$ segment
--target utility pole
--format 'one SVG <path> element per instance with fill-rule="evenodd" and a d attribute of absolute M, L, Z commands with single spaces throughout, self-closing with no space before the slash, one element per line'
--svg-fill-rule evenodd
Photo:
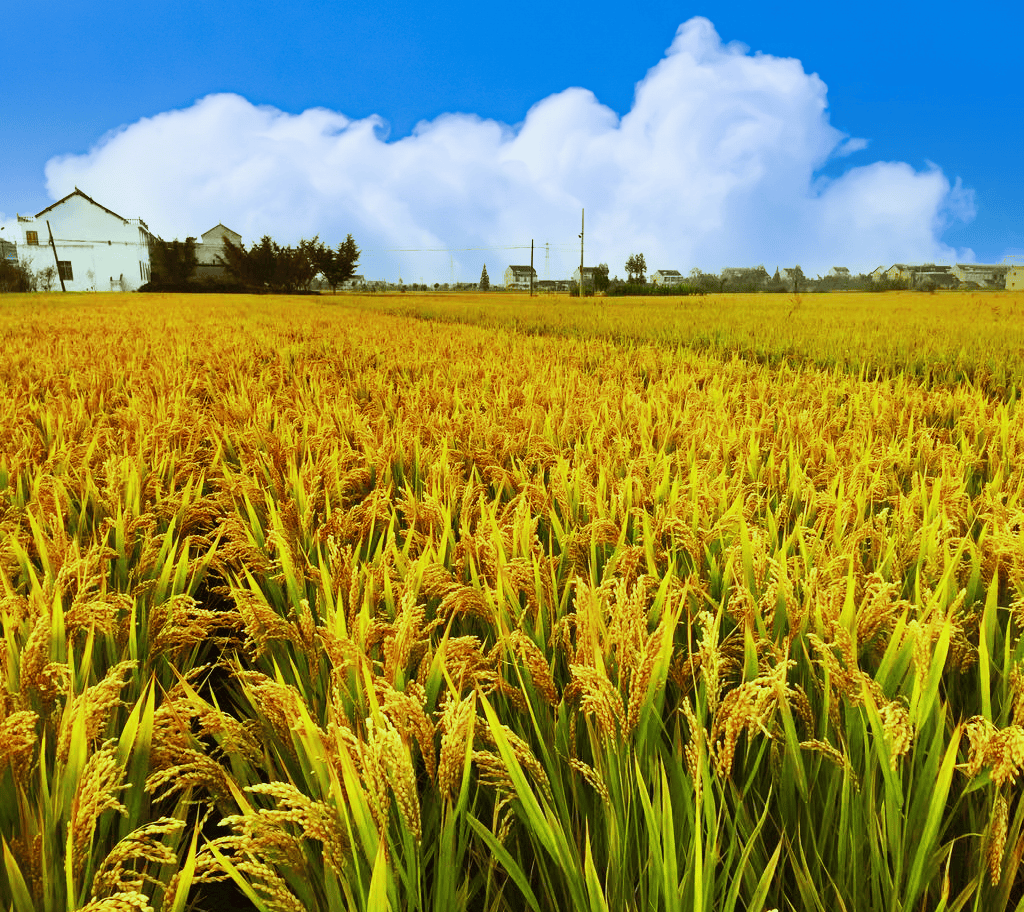
<path fill-rule="evenodd" d="M 580 279 L 579 284 L 579 294 L 582 299 L 583 295 L 584 271 L 584 236 L 585 214 L 585 210 L 581 208 L 581 232 L 579 236 L 581 241 Z"/>
<path fill-rule="evenodd" d="M 62 273 L 61 274 L 60 266 L 51 227 L 49 221 L 46 220 L 49 236 L 50 244 L 55 258 L 55 262 L 62 290 L 62 292 L 66 292 L 66 289 Z"/>
<path fill-rule="evenodd" d="M 532 298 L 533 294 L 534 254 L 534 240 L 531 239 L 530 277 L 530 297 Z"/>

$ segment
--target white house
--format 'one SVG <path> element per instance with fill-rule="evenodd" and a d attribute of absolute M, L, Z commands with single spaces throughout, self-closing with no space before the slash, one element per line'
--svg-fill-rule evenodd
<path fill-rule="evenodd" d="M 531 278 L 534 286 L 537 282 L 537 271 L 530 266 L 509 265 L 504 272 L 504 284 L 506 288 L 527 289 L 531 288 Z"/>
<path fill-rule="evenodd" d="M 142 219 L 126 219 L 96 202 L 76 187 L 72 193 L 33 216 L 16 216 L 22 239 L 18 256 L 22 263 L 36 271 L 55 265 L 66 290 L 134 290 L 149 280 L 151 232 Z"/>
<path fill-rule="evenodd" d="M 895 264 L 883 273 L 890 279 L 911 282 L 913 279 L 915 267 L 905 264 Z"/>
<path fill-rule="evenodd" d="M 587 267 L 583 266 L 583 282 L 587 285 L 594 285 L 594 275 L 596 267 Z M 578 266 L 570 279 L 578 285 L 580 284 L 580 274 L 581 270 Z"/>
<path fill-rule="evenodd" d="M 203 234 L 195 249 L 197 263 L 196 270 L 197 277 L 218 277 L 226 274 L 226 270 L 223 264 L 225 245 L 225 239 L 230 241 L 236 247 L 241 245 L 242 240 L 241 235 L 222 224 L 218 224 Z"/>
<path fill-rule="evenodd" d="M 677 270 L 656 270 L 651 277 L 652 284 L 656 285 L 673 286 L 683 284 L 684 280 L 684 276 Z"/>

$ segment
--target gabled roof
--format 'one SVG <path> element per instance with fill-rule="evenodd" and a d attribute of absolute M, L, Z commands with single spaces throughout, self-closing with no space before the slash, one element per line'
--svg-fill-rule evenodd
<path fill-rule="evenodd" d="M 205 239 L 206 237 L 214 232 L 219 228 L 220 228 L 231 235 L 241 238 L 240 234 L 229 228 L 221 223 L 219 223 L 200 236 Z"/>
<path fill-rule="evenodd" d="M 128 220 L 99 203 L 80 190 L 76 186 L 74 191 L 47 207 L 43 210 L 36 214 L 35 218 L 39 218 L 76 195 L 80 196 L 90 203 L 94 205 L 123 222 L 127 222 Z"/>
<path fill-rule="evenodd" d="M 667 270 L 663 269 L 661 270 L 657 270 L 655 274 L 666 276 L 678 276 L 682 274 L 677 270 L 669 269 Z"/>
<path fill-rule="evenodd" d="M 514 272 L 524 272 L 529 274 L 531 272 L 536 273 L 536 269 L 527 265 L 510 265 L 508 268 Z"/>

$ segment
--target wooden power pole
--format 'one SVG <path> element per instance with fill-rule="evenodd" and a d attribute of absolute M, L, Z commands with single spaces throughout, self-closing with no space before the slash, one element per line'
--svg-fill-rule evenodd
<path fill-rule="evenodd" d="M 50 245 L 52 249 L 55 258 L 55 262 L 61 286 L 62 292 L 66 292 L 66 289 L 63 277 L 60 269 L 60 265 L 50 224 L 48 220 L 46 220 L 49 236 Z"/>
<path fill-rule="evenodd" d="M 580 275 L 579 288 L 579 296 L 583 298 L 584 268 L 584 237 L 585 215 L 585 210 L 581 208 L 581 234 L 580 232 L 581 248 Z"/>

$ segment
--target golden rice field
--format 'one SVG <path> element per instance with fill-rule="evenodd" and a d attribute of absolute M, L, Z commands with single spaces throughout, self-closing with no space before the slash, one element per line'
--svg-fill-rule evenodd
<path fill-rule="evenodd" d="M 1024 295 L 721 296 L 668 301 L 417 295 L 318 298 L 106 295 L 0 296 L 0 834 L 1 912 L 219 909 L 476 912 L 1024 909 L 1024 412 L 1021 407 Z"/>

